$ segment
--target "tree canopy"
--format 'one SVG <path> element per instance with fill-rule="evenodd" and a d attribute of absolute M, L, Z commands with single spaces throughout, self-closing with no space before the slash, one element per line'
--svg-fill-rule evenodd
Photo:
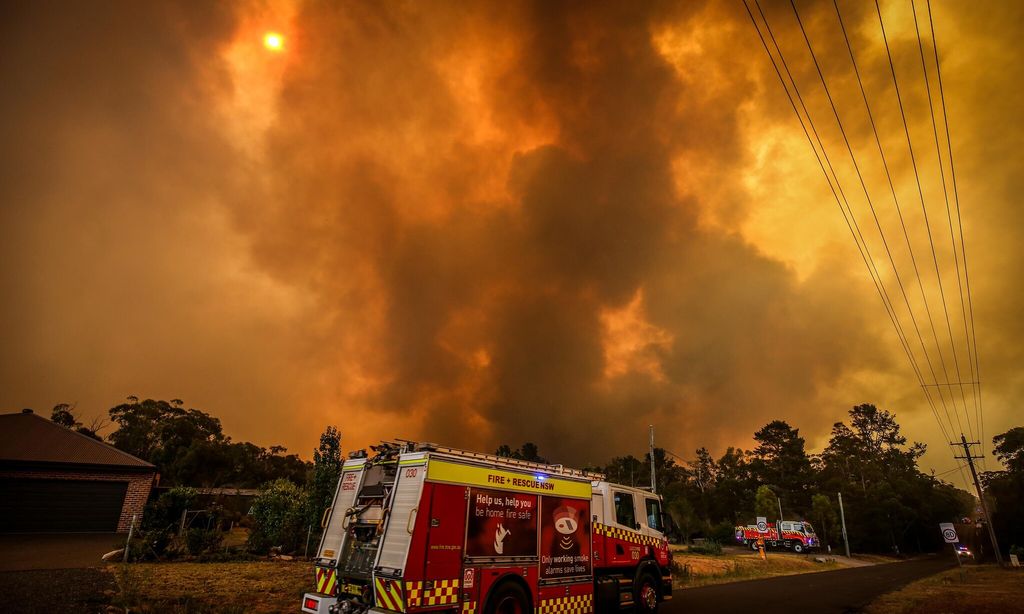
<path fill-rule="evenodd" d="M 255 487 L 275 479 L 287 479 L 298 484 L 304 483 L 310 467 L 295 454 L 285 454 L 286 449 L 280 446 L 265 448 L 249 442 L 234 442 L 223 433 L 220 420 L 203 411 L 184 407 L 184 403 L 176 399 L 169 401 L 129 397 L 127 401 L 109 410 L 110 419 L 118 428 L 108 437 L 112 445 L 156 465 L 163 482 L 173 485 L 208 487 Z"/>
<path fill-rule="evenodd" d="M 1003 550 L 1015 551 L 1024 557 L 1024 525 L 1020 522 L 1024 514 L 1024 427 L 1015 427 L 993 437 L 993 452 L 1005 469 L 987 472 L 982 475 L 994 527 Z"/>

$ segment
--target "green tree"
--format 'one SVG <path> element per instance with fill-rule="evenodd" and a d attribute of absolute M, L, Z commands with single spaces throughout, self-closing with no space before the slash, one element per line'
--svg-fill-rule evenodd
<path fill-rule="evenodd" d="M 685 498 L 679 497 L 667 505 L 667 509 L 678 527 L 681 534 L 679 539 L 684 543 L 689 543 L 690 537 L 694 532 L 702 523 L 691 503 Z"/>
<path fill-rule="evenodd" d="M 341 434 L 335 426 L 328 426 L 320 437 L 318 448 L 314 451 L 313 476 L 309 491 L 310 500 L 308 521 L 315 531 L 320 525 L 321 517 L 325 509 L 330 505 L 337 487 L 343 462 L 341 451 Z"/>
<path fill-rule="evenodd" d="M 92 425 L 88 427 L 79 421 L 76 415 L 76 404 L 61 403 L 53 407 L 51 415 L 51 421 L 70 430 L 74 431 L 102 442 L 102 439 L 98 433 L 102 426 L 99 421 L 94 421 Z"/>
<path fill-rule="evenodd" d="M 152 463 L 157 467 L 166 483 L 174 485 L 255 487 L 277 478 L 286 478 L 298 484 L 306 483 L 309 466 L 295 455 L 285 454 L 285 448 L 278 446 L 265 448 L 246 442 L 233 442 L 223 433 L 220 420 L 201 410 L 183 408 L 183 402 L 177 399 L 169 401 L 148 399 L 141 401 L 136 397 L 129 397 L 127 402 L 109 410 L 111 420 L 119 427 L 110 437 L 111 443 L 120 449 Z"/>
<path fill-rule="evenodd" d="M 986 499 L 991 501 L 992 522 L 1002 549 L 1018 548 L 1024 546 L 1024 525 L 1020 522 L 1024 515 L 1024 427 L 1015 427 L 993 437 L 993 451 L 1005 469 L 983 473 L 982 479 L 985 484 Z"/>
<path fill-rule="evenodd" d="M 287 480 L 280 479 L 267 484 L 254 501 L 251 511 L 253 526 L 248 539 L 248 546 L 253 552 L 264 553 L 275 547 L 286 553 L 298 551 L 304 544 L 306 537 L 306 504 L 308 496 L 302 487 L 298 486 Z"/>
<path fill-rule="evenodd" d="M 814 521 L 817 526 L 817 530 L 821 532 L 821 537 L 824 543 L 830 543 L 828 536 L 837 523 L 837 517 L 835 509 L 827 496 L 821 493 L 812 495 L 812 510 L 811 515 Z"/>
<path fill-rule="evenodd" d="M 649 464 L 646 473 L 644 471 L 644 463 L 637 458 L 631 455 L 621 457 L 615 457 L 606 465 L 602 471 L 608 477 L 610 481 L 625 485 L 633 486 L 649 484 Z"/>
<path fill-rule="evenodd" d="M 882 551 L 933 550 L 941 545 L 940 537 L 934 529 L 935 524 L 960 517 L 969 508 L 966 493 L 921 472 L 916 463 L 925 450 L 924 444 L 915 443 L 908 445 L 893 414 L 870 404 L 861 404 L 850 409 L 850 426 L 840 422 L 834 425 L 830 442 L 821 455 L 818 485 L 822 491 L 843 493 L 846 510 L 847 531 L 852 549 L 863 551 Z"/>
<path fill-rule="evenodd" d="M 786 421 L 775 420 L 758 430 L 753 437 L 758 444 L 752 453 L 751 470 L 761 484 L 767 484 L 775 487 L 776 493 L 786 501 L 788 507 L 801 511 L 806 510 L 809 504 L 808 489 L 812 480 L 811 461 L 805 449 L 805 440 L 799 436 L 799 430 L 791 427 Z"/>
<path fill-rule="evenodd" d="M 740 449 L 729 447 L 718 460 L 714 494 L 710 504 L 709 519 L 712 523 L 727 521 L 734 524 L 747 521 L 754 510 L 752 504 L 755 498 L 756 487 L 746 453 Z"/>
<path fill-rule="evenodd" d="M 776 494 L 767 486 L 761 485 L 756 492 L 754 502 L 754 510 L 756 516 L 763 516 L 769 519 L 775 518 L 778 513 L 778 507 Z"/>
<path fill-rule="evenodd" d="M 1017 472 L 1024 472 L 1024 427 L 1016 427 L 993 437 L 993 451 L 1001 463 L 1005 465 L 1008 471 Z"/>
<path fill-rule="evenodd" d="M 526 442 L 519 448 L 513 450 L 509 445 L 503 444 L 497 448 L 495 455 L 503 457 L 540 463 L 548 463 L 546 459 L 540 456 L 537 444 L 530 442 Z"/>

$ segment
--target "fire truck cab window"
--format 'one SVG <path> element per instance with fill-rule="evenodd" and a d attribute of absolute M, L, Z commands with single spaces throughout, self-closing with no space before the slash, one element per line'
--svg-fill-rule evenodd
<path fill-rule="evenodd" d="M 660 505 L 660 501 L 656 499 L 645 499 L 646 505 L 647 524 L 649 528 L 663 532 L 664 528 L 662 525 L 662 521 Z"/>
<path fill-rule="evenodd" d="M 615 517 L 616 522 L 620 525 L 633 529 L 636 525 L 636 517 L 633 497 L 630 493 L 614 492 Z"/>

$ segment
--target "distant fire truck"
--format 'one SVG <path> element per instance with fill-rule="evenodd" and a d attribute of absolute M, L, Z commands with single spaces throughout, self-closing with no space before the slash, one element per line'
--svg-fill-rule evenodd
<path fill-rule="evenodd" d="M 735 537 L 738 543 L 758 551 L 758 539 L 763 536 L 765 546 L 773 548 L 783 547 L 800 553 L 820 547 L 820 542 L 811 524 L 807 522 L 787 521 L 781 521 L 781 538 L 775 524 L 767 523 L 767 532 L 762 534 L 756 525 L 739 526 L 735 527 Z"/>
<path fill-rule="evenodd" d="M 494 614 L 611 612 L 626 608 L 655 613 L 660 602 L 672 598 L 671 561 L 660 497 L 647 491 L 608 483 L 600 474 L 423 444 L 404 442 L 376 447 L 374 458 L 350 458 L 344 465 L 332 507 L 324 513 L 325 528 L 314 567 L 316 592 L 304 594 L 301 610 L 313 614 L 454 612 Z"/>

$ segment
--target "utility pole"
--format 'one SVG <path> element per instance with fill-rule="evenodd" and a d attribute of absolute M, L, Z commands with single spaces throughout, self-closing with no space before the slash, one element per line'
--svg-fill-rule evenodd
<path fill-rule="evenodd" d="M 654 429 L 653 425 L 649 425 L 649 443 L 650 451 L 651 473 L 651 492 L 656 494 L 655 460 L 654 433 Z"/>
<path fill-rule="evenodd" d="M 970 446 L 975 445 L 979 445 L 980 442 L 968 442 L 962 432 L 960 442 L 951 442 L 950 445 L 963 447 L 965 454 L 964 456 L 954 456 L 954 458 L 967 460 L 972 475 L 991 542 L 996 558 L 998 564 L 1002 566 L 1003 562 L 997 540 L 985 500 L 984 495 L 976 470 L 973 460 L 982 457 L 972 455 L 970 451 Z"/>
<path fill-rule="evenodd" d="M 777 494 L 777 500 L 779 511 L 779 523 L 781 523 L 783 519 L 783 516 L 781 503 L 781 499 Z M 779 532 L 780 537 L 781 535 L 781 526 L 779 525 L 778 524 L 777 529 Z"/>
<path fill-rule="evenodd" d="M 850 551 L 849 547 L 846 527 L 845 522 L 845 517 L 842 499 L 841 492 L 838 492 L 838 500 L 840 509 L 842 532 L 844 542 L 846 557 L 850 559 Z"/>

